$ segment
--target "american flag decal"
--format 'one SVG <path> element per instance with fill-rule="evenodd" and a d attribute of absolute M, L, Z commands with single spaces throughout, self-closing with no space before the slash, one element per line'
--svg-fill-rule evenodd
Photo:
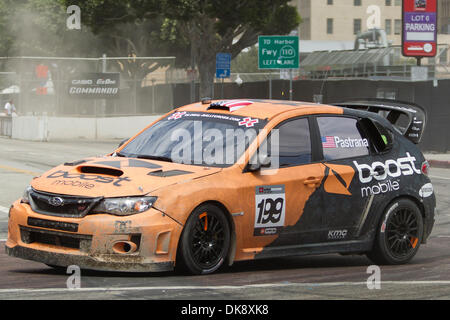
<path fill-rule="evenodd" d="M 336 148 L 336 144 L 335 141 L 334 136 L 325 136 L 327 137 L 322 137 L 322 142 L 323 148 Z"/>

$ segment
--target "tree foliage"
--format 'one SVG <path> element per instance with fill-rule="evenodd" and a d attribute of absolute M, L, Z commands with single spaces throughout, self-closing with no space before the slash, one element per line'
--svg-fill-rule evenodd
<path fill-rule="evenodd" d="M 290 5 L 288 0 L 111 0 L 0 0 L 0 55 L 82 56 L 87 57 L 99 57 L 103 52 L 110 56 L 176 56 L 176 67 L 187 67 L 194 64 L 199 71 L 202 96 L 210 95 L 215 71 L 215 53 L 224 52 L 231 53 L 234 59 L 242 50 L 255 44 L 259 35 L 287 34 L 295 28 L 300 21 L 296 8 Z M 137 64 L 131 60 L 131 64 L 123 63 L 117 67 L 126 75 L 135 79 L 142 78 L 160 65 L 152 64 Z M 81 9 L 82 30 L 67 30 L 66 25 L 67 14 L 66 8 L 71 5 L 78 5 Z"/>
<path fill-rule="evenodd" d="M 164 11 L 168 17 L 181 22 L 180 35 L 183 39 L 188 39 L 192 47 L 192 53 L 195 57 L 199 71 L 201 84 L 200 93 L 203 96 L 211 95 L 215 69 L 215 57 L 217 52 L 224 52 L 231 53 L 234 59 L 242 50 L 255 44 L 259 35 L 288 34 L 301 22 L 295 7 L 290 6 L 288 0 L 230 0 L 226 1 L 216 0 L 173 0 L 165 2 Z"/>

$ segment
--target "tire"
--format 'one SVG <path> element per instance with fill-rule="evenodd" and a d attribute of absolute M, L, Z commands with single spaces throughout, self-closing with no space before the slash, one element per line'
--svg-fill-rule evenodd
<path fill-rule="evenodd" d="M 194 210 L 188 219 L 180 239 L 177 262 L 183 270 L 195 275 L 212 273 L 218 270 L 223 264 L 227 257 L 230 245 L 230 225 L 224 213 L 220 209 L 215 206 L 207 204 L 201 206 Z"/>
<path fill-rule="evenodd" d="M 371 252 L 367 253 L 368 258 L 378 265 L 398 265 L 407 263 L 416 255 L 422 241 L 424 231 L 423 224 L 423 220 L 421 212 L 417 205 L 412 201 L 408 199 L 399 199 L 390 204 L 386 209 L 376 229 L 376 236 L 373 248 Z"/>

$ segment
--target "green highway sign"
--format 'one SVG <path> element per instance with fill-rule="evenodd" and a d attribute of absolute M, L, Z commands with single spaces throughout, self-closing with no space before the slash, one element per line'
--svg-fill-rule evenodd
<path fill-rule="evenodd" d="M 258 40 L 259 44 L 258 59 L 259 69 L 294 69 L 299 68 L 299 40 L 298 36 L 259 36 Z"/>

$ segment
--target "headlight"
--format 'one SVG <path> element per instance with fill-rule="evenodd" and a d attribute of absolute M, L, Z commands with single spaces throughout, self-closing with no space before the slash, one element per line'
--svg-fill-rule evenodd
<path fill-rule="evenodd" d="M 107 198 L 102 200 L 91 212 L 94 213 L 107 213 L 115 215 L 124 216 L 131 215 L 143 212 L 149 210 L 153 205 L 158 197 L 129 197 L 127 198 Z"/>
<path fill-rule="evenodd" d="M 32 188 L 29 184 L 24 191 L 21 201 L 23 203 L 31 204 L 30 203 L 30 194 L 32 190 Z"/>

